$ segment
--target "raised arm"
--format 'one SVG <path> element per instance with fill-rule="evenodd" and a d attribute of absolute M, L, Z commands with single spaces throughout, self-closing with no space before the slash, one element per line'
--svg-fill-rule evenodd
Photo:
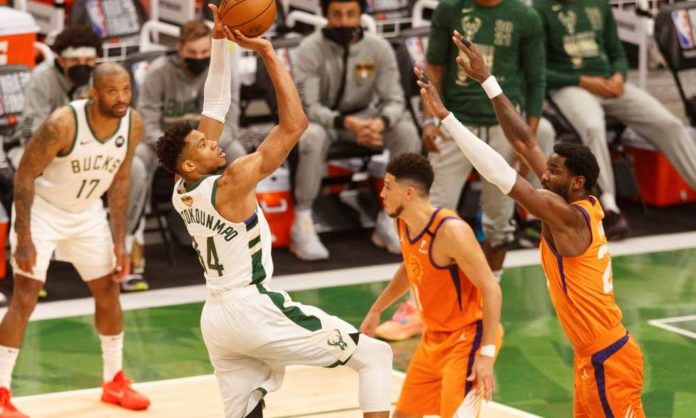
<path fill-rule="evenodd" d="M 234 194 L 240 193 L 244 194 L 253 191 L 260 180 L 271 174 L 282 165 L 306 128 L 308 124 L 296 87 L 289 73 L 276 55 L 270 42 L 261 38 L 247 38 L 238 31 L 231 35 L 240 46 L 254 50 L 260 55 L 266 67 L 276 94 L 279 122 L 272 129 L 254 153 L 248 155 L 238 159 L 228 166 L 218 185 L 220 191 L 224 188 Z"/>
<path fill-rule="evenodd" d="M 117 264 L 114 273 L 113 279 L 118 282 L 124 281 L 129 272 L 130 262 L 125 247 L 126 225 L 131 182 L 130 181 L 130 176 L 134 150 L 141 141 L 143 136 L 144 126 L 142 118 L 137 111 L 131 109 L 131 131 L 128 143 L 128 148 L 126 156 L 115 175 L 111 185 L 107 193 L 110 218 L 113 233 L 114 249 Z"/>
<path fill-rule="evenodd" d="M 487 262 L 484 254 L 470 226 L 462 221 L 447 221 L 444 226 L 436 244 L 438 249 L 443 249 L 443 255 L 454 261 L 472 283 L 481 292 L 483 303 L 483 333 L 481 343 L 482 350 L 472 369 L 471 380 L 478 379 L 483 385 L 484 395 L 487 400 L 491 399 L 495 386 L 493 374 L 493 362 L 495 349 L 485 348 L 491 346 L 495 348 L 497 332 L 499 327 L 502 301 L 502 295 L 501 290 Z"/>
<path fill-rule="evenodd" d="M 14 256 L 19 268 L 32 274 L 36 259 L 36 251 L 31 237 L 30 216 L 35 193 L 34 182 L 55 157 L 70 148 L 75 131 L 75 124 L 72 112 L 69 107 L 62 107 L 53 112 L 29 140 L 16 172 L 14 186 L 15 228 L 17 235 L 17 245 Z"/>
<path fill-rule="evenodd" d="M 208 73 L 204 87 L 204 103 L 198 130 L 205 134 L 207 139 L 218 142 L 225 126 L 226 116 L 229 110 L 232 99 L 231 87 L 232 83 L 230 54 L 227 35 L 222 24 L 217 6 L 208 4 L 214 18 L 214 25 L 212 33 L 211 58 Z"/>
<path fill-rule="evenodd" d="M 457 64 L 463 68 L 469 76 L 479 82 L 489 96 L 499 123 L 508 141 L 512 145 L 516 152 L 536 175 L 541 178 L 546 168 L 546 157 L 538 146 L 530 126 L 523 118 L 509 99 L 503 94 L 496 94 L 487 89 L 486 82 L 491 76 L 476 45 L 465 40 L 457 31 L 452 38 L 456 47 L 468 56 L 468 62 L 460 57 L 457 58 Z"/>
<path fill-rule="evenodd" d="M 475 168 L 486 180 L 495 185 L 504 193 L 514 199 L 533 215 L 553 226 L 563 229 L 570 225 L 575 225 L 577 221 L 577 211 L 560 196 L 545 190 L 537 190 L 522 177 L 506 162 L 504 158 L 460 123 L 442 103 L 433 84 L 419 81 L 420 91 L 424 104 L 442 123 L 459 147 Z M 488 77 L 494 82 L 484 86 L 497 101 L 498 106 L 505 110 L 499 118 L 499 122 L 510 142 L 518 149 L 527 150 L 528 139 L 531 135 L 529 128 L 522 117 L 514 108 L 507 98 L 497 98 L 505 95 L 493 77 Z M 540 158 L 541 153 L 535 143 L 532 148 L 537 157 L 530 153 L 533 158 Z M 422 73 L 415 69 L 417 76 Z"/>

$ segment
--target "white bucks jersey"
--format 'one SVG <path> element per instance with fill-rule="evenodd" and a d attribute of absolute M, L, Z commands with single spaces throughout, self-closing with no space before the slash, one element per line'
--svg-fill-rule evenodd
<path fill-rule="evenodd" d="M 228 221 L 219 214 L 214 205 L 217 185 L 220 175 L 211 175 L 203 178 L 185 188 L 181 179 L 177 182 L 174 189 L 172 199 L 174 207 L 181 216 L 193 241 L 193 246 L 197 253 L 205 274 L 206 281 L 210 290 L 221 291 L 270 281 L 273 270 L 271 254 L 271 233 L 262 211 L 257 207 L 256 213 L 244 222 L 236 223 Z"/>
<path fill-rule="evenodd" d="M 91 207 L 109 188 L 115 175 L 126 156 L 129 144 L 131 108 L 119 121 L 116 130 L 107 138 L 102 141 L 95 136 L 87 118 L 86 112 L 91 101 L 79 100 L 70 104 L 75 120 L 75 133 L 70 148 L 64 153 L 60 154 L 53 159 L 35 181 L 36 194 L 61 209 L 72 212 L 78 212 Z"/>

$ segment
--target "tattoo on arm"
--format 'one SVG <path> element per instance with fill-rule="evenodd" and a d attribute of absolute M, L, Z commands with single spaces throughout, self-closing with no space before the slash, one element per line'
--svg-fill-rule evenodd
<path fill-rule="evenodd" d="M 30 235 L 30 213 L 34 198 L 34 181 L 43 171 L 53 158 L 66 147 L 66 137 L 70 138 L 66 121 L 51 116 L 47 121 L 43 123 L 28 142 L 15 176 L 14 191 L 14 198 L 16 217 L 15 227 L 18 235 L 23 236 Z"/>

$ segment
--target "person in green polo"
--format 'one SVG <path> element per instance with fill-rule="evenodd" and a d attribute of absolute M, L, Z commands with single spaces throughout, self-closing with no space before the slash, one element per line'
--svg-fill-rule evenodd
<path fill-rule="evenodd" d="M 682 177 L 692 188 L 696 188 L 696 147 L 686 131 L 681 121 L 648 93 L 626 81 L 628 66 L 625 53 L 617 33 L 617 27 L 607 0 L 535 0 L 533 5 L 541 17 L 545 33 L 547 80 L 550 98 L 575 129 L 583 142 L 590 148 L 597 158 L 600 168 L 598 184 L 601 191 L 600 200 L 606 214 L 604 225 L 608 239 L 620 239 L 629 233 L 628 223 L 621 214 L 615 199 L 615 186 L 611 160 L 606 139 L 605 114 L 614 117 L 653 144 L 664 154 Z"/>

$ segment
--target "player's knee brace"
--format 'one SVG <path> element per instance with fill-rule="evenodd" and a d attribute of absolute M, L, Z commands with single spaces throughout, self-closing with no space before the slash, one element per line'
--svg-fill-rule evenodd
<path fill-rule="evenodd" d="M 393 354 L 390 346 L 386 343 L 361 334 L 356 349 L 353 355 L 346 365 L 358 372 L 360 381 L 359 398 L 360 406 L 363 412 L 376 412 L 389 411 L 391 403 L 392 364 Z"/>

